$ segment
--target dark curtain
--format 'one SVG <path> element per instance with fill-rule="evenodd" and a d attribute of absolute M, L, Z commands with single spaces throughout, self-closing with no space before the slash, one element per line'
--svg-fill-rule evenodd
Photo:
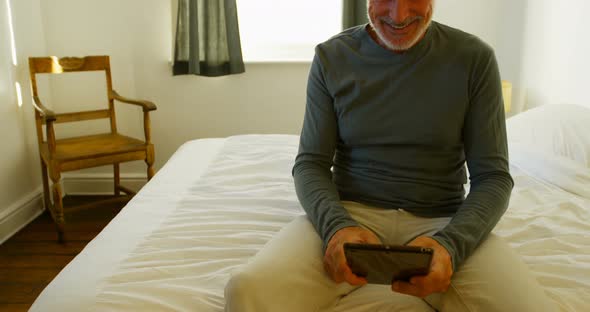
<path fill-rule="evenodd" d="M 182 75 L 191 74 L 211 77 L 241 73 L 245 71 L 242 57 L 237 14 L 236 0 L 178 0 L 178 15 L 176 35 L 175 56 L 173 71 L 173 75 Z"/>
<path fill-rule="evenodd" d="M 359 25 L 364 24 L 368 22 L 367 11 L 367 0 L 343 0 L 343 13 L 342 24 L 343 29 L 345 29 Z"/>

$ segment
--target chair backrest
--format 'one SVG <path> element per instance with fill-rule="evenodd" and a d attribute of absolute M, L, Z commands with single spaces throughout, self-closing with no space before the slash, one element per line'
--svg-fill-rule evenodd
<path fill-rule="evenodd" d="M 60 123 L 108 118 L 110 121 L 111 132 L 116 133 L 117 131 L 113 99 L 109 95 L 112 90 L 112 83 L 109 56 L 64 57 L 60 58 L 53 56 L 46 57 L 29 57 L 29 70 L 33 95 L 36 99 L 38 96 L 36 74 L 59 74 L 71 72 L 104 71 L 106 76 L 107 96 L 109 102 L 108 109 L 57 114 L 54 123 Z M 35 109 L 35 116 L 37 131 L 39 142 L 43 142 L 42 133 L 42 127 L 44 120 L 41 116 L 39 111 Z"/>

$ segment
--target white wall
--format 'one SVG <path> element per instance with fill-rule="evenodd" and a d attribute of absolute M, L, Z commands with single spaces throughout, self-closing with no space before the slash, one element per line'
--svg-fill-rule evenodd
<path fill-rule="evenodd" d="M 0 133 L 2 133 L 2 157 L 0 157 L 0 170 L 2 174 L 0 177 L 0 188 L 2 192 L 0 199 L 0 209 L 7 206 L 15 201 L 28 192 L 32 191 L 32 187 L 31 175 L 29 171 L 28 152 L 24 129 L 24 123 L 22 109 L 18 107 L 15 89 L 16 72 L 13 68 L 8 24 L 6 19 L 2 18 L 0 25 L 0 37 L 2 41 L 0 45 L 0 86 Z M 5 17 L 7 13 L 7 9 L 4 0 L 0 4 L 0 16 Z"/>
<path fill-rule="evenodd" d="M 526 30 L 523 53 L 523 69 L 522 82 L 526 89 L 526 108 L 549 104 L 575 104 L 590 107 L 590 101 L 588 95 L 590 64 L 590 23 L 586 15 L 590 10 L 590 2 L 583 0 L 553 1 L 547 0 L 528 0 L 527 4 L 526 17 Z"/>
<path fill-rule="evenodd" d="M 513 85 L 512 114 L 521 110 L 524 105 L 524 88 L 522 75 L 523 67 L 522 61 L 524 45 L 526 9 L 527 0 L 437 0 L 435 11 L 435 20 L 471 33 L 478 36 L 494 48 L 500 69 L 501 79 L 510 81 Z"/>
<path fill-rule="evenodd" d="M 501 1 L 477 0 L 439 0 L 435 2 L 435 9 L 433 19 L 444 24 L 460 29 L 478 36 L 492 46 L 497 47 L 500 40 L 499 35 L 499 29 L 495 26 L 501 7 Z"/>
<path fill-rule="evenodd" d="M 492 45 L 495 49 L 503 79 L 510 80 L 513 84 L 512 115 L 536 106 L 551 104 L 575 104 L 590 107 L 590 102 L 587 95 L 590 67 L 590 22 L 585 15 L 590 9 L 590 2 L 583 0 L 554 1 L 550 0 L 499 0 L 495 1 L 479 0 L 438 0 L 437 19 L 449 24 L 474 33 Z"/>
<path fill-rule="evenodd" d="M 13 22 L 16 40 L 18 68 L 14 67 L 12 62 L 10 36 L 7 15 L 6 0 L 1 0 L 0 5 L 0 131 L 2 139 L 2 153 L 0 159 L 0 221 L 0 243 L 38 214 L 41 210 L 39 158 L 37 151 L 31 106 L 26 60 L 24 56 L 30 53 L 44 53 L 44 41 L 41 28 L 39 4 L 39 0 L 26 0 L 12 1 Z M 22 107 L 18 107 L 14 82 L 19 80 L 23 90 L 24 102 Z"/>
<path fill-rule="evenodd" d="M 246 133 L 299 133 L 304 110 L 305 90 L 310 63 L 266 63 L 246 64 L 246 73 L 227 77 L 211 78 L 192 76 L 172 76 L 169 63 L 172 49 L 172 21 L 171 2 L 159 0 L 96 1 L 92 0 L 54 0 L 42 2 L 43 17 L 47 42 L 47 53 L 55 55 L 111 54 L 115 88 L 125 95 L 152 100 L 158 105 L 158 110 L 153 113 L 153 138 L 156 148 L 157 167 L 161 166 L 177 148 L 181 144 L 187 140 L 206 137 L 218 137 Z M 436 18 L 481 36 L 492 45 L 496 45 L 499 37 L 496 22 L 499 5 L 494 2 L 479 0 L 446 0 L 438 3 Z M 72 104 L 67 95 L 72 89 L 60 84 L 53 84 L 53 100 L 66 110 Z M 141 119 L 131 111 L 120 123 L 131 124 L 127 130 L 136 135 L 141 135 Z M 139 163 L 122 169 L 124 172 L 144 172 L 143 164 Z M 456 8 L 465 3 L 475 14 L 466 19 L 462 11 Z M 83 83 L 73 84 L 80 86 L 74 89 L 82 90 Z"/>

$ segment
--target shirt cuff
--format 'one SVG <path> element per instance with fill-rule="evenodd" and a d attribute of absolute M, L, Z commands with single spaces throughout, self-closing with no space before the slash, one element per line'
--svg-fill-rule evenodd
<path fill-rule="evenodd" d="M 451 262 L 454 274 L 457 270 L 457 262 L 455 249 L 453 247 L 446 239 L 440 236 L 437 236 L 438 233 L 430 237 L 433 239 L 446 249 L 449 254 L 451 258 Z"/>
<path fill-rule="evenodd" d="M 359 227 L 360 225 L 355 221 L 351 219 L 351 220 L 344 221 L 335 226 L 328 233 L 324 238 L 322 252 L 325 253 L 328 244 L 331 239 L 336 232 L 341 229 L 348 227 Z"/>

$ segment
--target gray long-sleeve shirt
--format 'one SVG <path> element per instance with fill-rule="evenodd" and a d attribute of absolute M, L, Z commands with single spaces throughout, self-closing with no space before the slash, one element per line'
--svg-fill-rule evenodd
<path fill-rule="evenodd" d="M 433 21 L 424 38 L 404 54 L 396 54 L 378 45 L 370 36 L 365 25 L 349 29 L 317 46 L 308 81 L 306 109 L 298 153 L 293 170 L 297 195 L 308 216 L 326 245 L 333 234 L 341 228 L 358 225 L 342 206 L 340 200 L 351 200 L 388 209 L 403 209 L 418 216 L 431 217 L 452 216 L 451 222 L 432 237 L 450 252 L 455 271 L 493 228 L 507 207 L 513 182 L 509 173 L 504 112 L 499 72 L 493 49 L 476 37 Z M 467 198 L 463 186 L 466 181 L 465 161 L 469 169 L 471 185 Z"/>

